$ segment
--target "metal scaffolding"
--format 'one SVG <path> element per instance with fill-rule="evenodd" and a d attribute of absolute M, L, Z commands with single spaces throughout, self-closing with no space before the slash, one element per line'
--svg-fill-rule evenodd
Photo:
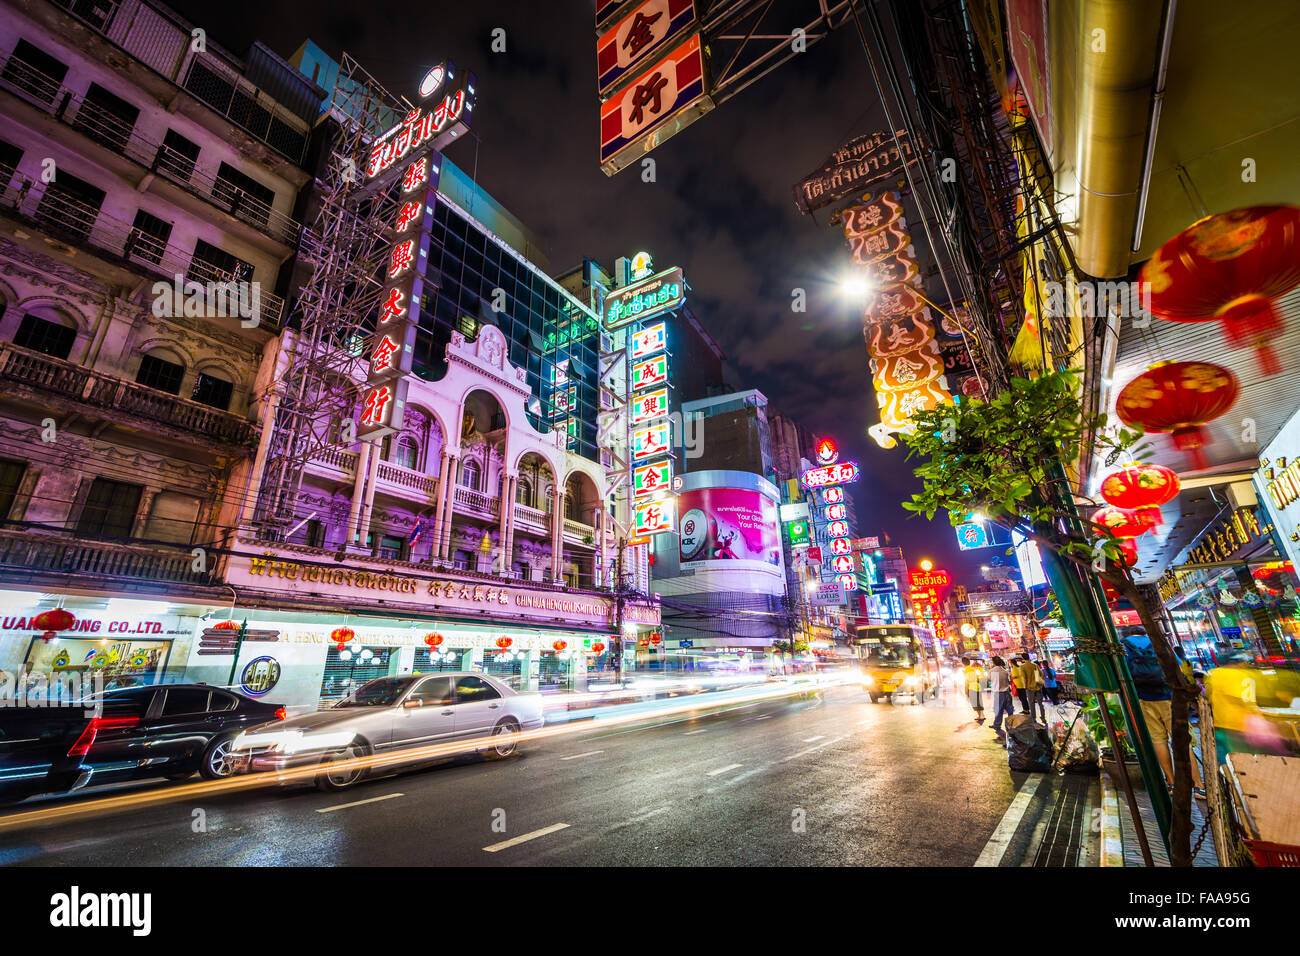
<path fill-rule="evenodd" d="M 303 472 L 307 463 L 333 449 L 345 449 L 356 441 L 356 419 L 363 379 L 363 345 L 373 330 L 381 296 L 384 262 L 393 241 L 388 231 L 397 205 L 396 189 L 367 191 L 362 176 L 369 144 L 414 108 L 405 98 L 391 95 L 347 53 L 343 55 L 329 110 L 318 122 L 318 135 L 328 138 L 299 246 L 299 263 L 311 272 L 297 293 L 282 342 L 284 353 L 278 381 L 271 384 L 272 408 L 263 425 L 273 429 L 259 484 L 253 522 L 260 540 L 282 541 L 295 519 Z"/>

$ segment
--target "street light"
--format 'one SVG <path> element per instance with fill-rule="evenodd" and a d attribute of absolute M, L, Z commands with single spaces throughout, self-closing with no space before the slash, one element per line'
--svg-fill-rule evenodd
<path fill-rule="evenodd" d="M 925 571 L 930 571 L 933 566 L 933 562 L 929 559 L 924 559 L 920 561 L 920 568 Z"/>
<path fill-rule="evenodd" d="M 844 297 L 855 299 L 866 299 L 874 290 L 872 284 L 862 276 L 850 276 L 840 280 L 839 291 Z"/>

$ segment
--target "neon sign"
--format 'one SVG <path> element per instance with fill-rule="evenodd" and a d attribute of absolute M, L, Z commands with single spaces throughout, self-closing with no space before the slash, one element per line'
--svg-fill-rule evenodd
<path fill-rule="evenodd" d="M 632 338 L 631 353 L 633 360 L 639 360 L 664 350 L 666 346 L 666 324 L 661 322 L 646 327 L 637 332 Z"/>
<path fill-rule="evenodd" d="M 464 88 L 453 94 L 449 94 L 433 109 L 426 112 L 420 109 L 412 110 L 401 123 L 373 145 L 366 168 L 366 178 L 373 178 L 392 166 L 409 152 L 419 147 L 459 120 L 466 109 L 467 96 Z"/>
<path fill-rule="evenodd" d="M 832 439 L 824 438 L 818 441 L 816 448 L 816 455 L 819 465 L 826 466 L 835 464 L 838 460 L 839 455 L 836 443 Z"/>
<path fill-rule="evenodd" d="M 604 304 L 604 322 L 606 328 L 612 330 L 639 318 L 648 318 L 679 306 L 685 299 L 685 285 L 681 269 L 676 267 L 660 273 L 645 280 L 612 292 L 606 296 Z"/>
<path fill-rule="evenodd" d="M 834 504 L 844 502 L 844 494 L 843 489 L 836 487 L 825 488 L 823 495 L 823 499 L 826 504 Z"/>
<path fill-rule="evenodd" d="M 849 461 L 812 469 L 804 472 L 801 477 L 801 483 L 808 488 L 818 488 L 857 481 L 859 477 L 859 470 L 856 463 Z"/>

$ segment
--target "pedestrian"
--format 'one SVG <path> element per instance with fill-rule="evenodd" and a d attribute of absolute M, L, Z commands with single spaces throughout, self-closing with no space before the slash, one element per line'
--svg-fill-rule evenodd
<path fill-rule="evenodd" d="M 1012 657 L 1010 673 L 1012 690 L 1021 703 L 1022 713 L 1028 713 L 1030 709 L 1027 691 L 1030 680 L 1028 676 L 1024 671 L 1024 664 L 1028 659 L 1021 656 Z"/>
<path fill-rule="evenodd" d="M 1060 686 L 1054 669 L 1046 659 L 1040 663 L 1040 669 L 1043 675 L 1044 693 L 1049 702 L 1055 706 L 1059 704 Z"/>
<path fill-rule="evenodd" d="M 981 724 L 985 721 L 984 709 L 982 699 L 982 686 L 984 679 L 982 669 L 973 663 L 969 657 L 963 657 L 963 671 L 967 696 L 976 716 L 976 723 Z"/>
<path fill-rule="evenodd" d="M 999 656 L 992 656 L 991 661 L 992 666 L 989 671 L 989 688 L 992 694 L 995 712 L 992 728 L 999 737 L 1005 737 L 1002 727 L 1003 717 L 1012 715 L 1013 711 L 1011 687 L 1011 677 L 1005 661 Z"/>
<path fill-rule="evenodd" d="M 1021 672 L 1026 684 L 1026 697 L 1031 718 L 1035 717 L 1035 710 L 1041 717 L 1041 722 L 1046 726 L 1047 720 L 1043 698 L 1044 681 L 1042 673 L 1037 664 L 1027 656 L 1022 658 Z"/>
<path fill-rule="evenodd" d="M 1171 744 L 1172 724 L 1172 693 L 1148 635 L 1141 626 L 1123 628 L 1121 641 L 1124 647 L 1129 670 L 1139 699 L 1140 708 L 1148 729 L 1157 758 L 1171 793 L 1174 776 Z M 1204 783 L 1194 748 L 1190 754 L 1195 798 L 1206 800 Z"/>

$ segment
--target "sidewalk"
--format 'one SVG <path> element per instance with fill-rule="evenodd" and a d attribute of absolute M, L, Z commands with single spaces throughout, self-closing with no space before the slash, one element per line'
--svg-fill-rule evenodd
<path fill-rule="evenodd" d="M 1103 809 L 1103 822 L 1101 866 L 1141 867 L 1145 865 L 1135 825 L 1125 797 L 1111 782 L 1109 776 L 1103 772 L 1101 778 Z M 1170 863 L 1148 795 L 1140 780 L 1134 780 L 1135 796 L 1155 867 L 1169 867 Z M 1203 842 L 1193 861 L 1193 866 L 1216 867 L 1220 866 L 1212 834 L 1207 831 Z M 1192 813 L 1192 846 L 1200 838 L 1205 824 L 1204 801 L 1193 800 Z"/>

